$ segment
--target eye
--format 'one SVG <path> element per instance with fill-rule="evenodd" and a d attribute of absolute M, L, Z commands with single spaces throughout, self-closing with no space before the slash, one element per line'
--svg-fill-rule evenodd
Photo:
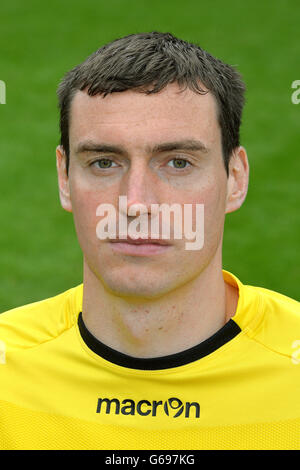
<path fill-rule="evenodd" d="M 111 159 L 105 158 L 101 158 L 103 159 L 99 159 L 93 162 L 92 164 L 101 169 L 108 169 L 114 167 L 112 166 L 117 166 L 115 162 L 114 163 Z"/>
<path fill-rule="evenodd" d="M 176 169 L 184 169 L 188 166 L 190 166 L 190 164 L 186 159 L 180 158 L 174 158 L 168 162 L 168 165 L 171 166 Z"/>

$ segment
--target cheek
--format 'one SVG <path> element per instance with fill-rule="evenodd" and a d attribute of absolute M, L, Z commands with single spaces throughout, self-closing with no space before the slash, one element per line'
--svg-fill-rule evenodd
<path fill-rule="evenodd" d="M 206 179 L 206 181 L 202 182 L 201 186 L 198 190 L 186 195 L 184 199 L 184 203 L 195 204 L 203 204 L 205 212 L 209 215 L 216 214 L 221 212 L 225 212 L 226 202 L 226 180 L 222 178 L 211 177 Z"/>
<path fill-rule="evenodd" d="M 211 212 L 216 213 L 225 212 L 226 200 L 226 186 L 222 181 L 218 180 L 213 180 L 212 184 L 210 184 L 204 189 L 203 195 L 204 203 L 207 209 L 209 215 Z"/>
<path fill-rule="evenodd" d="M 213 178 L 207 180 L 196 194 L 194 193 L 192 198 L 187 198 L 185 202 L 193 205 L 194 208 L 196 204 L 202 204 L 204 209 L 204 234 L 205 244 L 207 247 L 218 242 L 223 231 L 226 203 L 226 181 L 221 179 Z M 196 221 L 196 212 L 193 208 L 193 230 L 200 226 Z"/>
<path fill-rule="evenodd" d="M 96 243 L 96 210 L 97 204 L 96 200 L 91 200 L 91 195 L 88 193 L 81 193 L 79 198 L 74 197 L 72 201 L 74 221 L 75 226 L 79 243 L 83 249 L 87 244 L 93 245 L 93 239 Z"/>
<path fill-rule="evenodd" d="M 225 216 L 226 200 L 226 185 L 219 180 L 215 180 L 212 185 L 209 185 L 206 189 L 204 193 L 204 219 L 205 243 L 208 248 L 211 245 L 215 245 L 219 243 L 223 232 Z"/>
<path fill-rule="evenodd" d="M 74 222 L 79 242 L 82 245 L 90 244 L 92 245 L 97 242 L 96 233 L 96 227 L 99 218 L 96 215 L 97 208 L 103 201 L 99 192 L 94 190 L 94 188 L 89 188 L 84 185 L 83 182 L 77 181 L 73 181 L 70 185 L 70 194 L 72 203 Z"/>
<path fill-rule="evenodd" d="M 75 222 L 81 225 L 83 229 L 89 227 L 96 227 L 98 217 L 96 216 L 97 209 L 100 204 L 107 203 L 114 204 L 117 199 L 117 188 L 112 187 L 108 188 L 101 183 L 101 185 L 81 176 L 74 171 L 72 180 L 70 178 L 70 194 Z"/>

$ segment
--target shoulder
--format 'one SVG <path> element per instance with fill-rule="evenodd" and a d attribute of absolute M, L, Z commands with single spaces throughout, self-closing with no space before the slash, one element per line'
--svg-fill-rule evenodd
<path fill-rule="evenodd" d="M 238 305 L 235 314 L 232 318 L 240 327 L 246 337 L 255 341 L 269 350 L 289 358 L 294 358 L 297 354 L 300 360 L 300 302 L 280 293 L 262 287 L 247 285 L 241 282 L 239 278 L 227 271 L 223 270 L 223 276 L 225 281 L 238 289 L 239 293 Z"/>
<path fill-rule="evenodd" d="M 0 341 L 5 344 L 7 349 L 24 349 L 32 347 L 40 343 L 51 340 L 73 325 L 80 310 L 82 305 L 82 285 L 79 285 L 55 296 L 47 299 L 16 308 L 0 314 Z"/>
<path fill-rule="evenodd" d="M 264 345 L 268 348 L 274 351 L 291 358 L 295 354 L 295 350 L 300 348 L 300 303 L 295 300 L 277 292 L 260 287 L 248 286 L 244 286 L 245 294 L 251 298 L 257 300 L 256 304 L 258 322 L 254 323 L 254 327 L 249 333 L 254 339 Z"/>
<path fill-rule="evenodd" d="M 282 294 L 268 289 L 260 287 L 248 286 L 244 286 L 248 291 L 259 297 L 260 301 L 260 306 L 266 312 L 264 313 L 272 312 L 272 319 L 285 320 L 287 326 L 291 324 L 299 326 L 300 316 L 300 303 L 296 300 L 286 296 Z"/>

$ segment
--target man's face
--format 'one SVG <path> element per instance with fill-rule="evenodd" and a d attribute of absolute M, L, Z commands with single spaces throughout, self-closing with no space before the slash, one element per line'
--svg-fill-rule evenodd
<path fill-rule="evenodd" d="M 226 211 L 228 183 L 222 155 L 221 132 L 217 119 L 217 108 L 214 97 L 209 92 L 205 95 L 196 94 L 190 90 L 181 91 L 177 84 L 171 84 L 157 94 L 148 95 L 131 90 L 107 95 L 90 97 L 86 92 L 77 92 L 72 102 L 70 116 L 70 158 L 69 175 L 66 182 L 69 192 L 69 202 L 63 204 L 65 209 L 73 212 L 78 239 L 84 255 L 85 271 L 99 279 L 107 289 L 118 295 L 140 298 L 154 298 L 171 291 L 198 277 L 207 266 L 220 261 L 224 219 Z M 107 202 L 119 210 L 119 196 L 126 196 L 128 208 L 135 204 L 142 204 L 147 207 L 150 217 L 152 204 L 180 204 L 183 210 L 185 204 L 204 204 L 204 244 L 201 250 L 186 250 L 186 238 L 165 240 L 166 245 L 137 245 L 99 239 L 95 230 L 100 219 L 96 214 L 97 206 Z M 128 224 L 134 217 L 128 217 Z"/>

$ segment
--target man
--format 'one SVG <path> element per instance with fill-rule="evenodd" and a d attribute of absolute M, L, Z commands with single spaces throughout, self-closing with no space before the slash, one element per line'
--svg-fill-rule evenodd
<path fill-rule="evenodd" d="M 294 449 L 299 447 L 299 363 L 297 353 L 299 345 L 299 303 L 280 294 L 260 288 L 243 285 L 234 275 L 222 270 L 222 243 L 225 214 L 238 210 L 246 197 L 249 171 L 246 151 L 238 142 L 245 87 L 238 72 L 198 47 L 167 34 L 154 32 L 127 36 L 104 46 L 67 74 L 59 86 L 61 143 L 56 152 L 60 200 L 63 208 L 73 214 L 78 240 L 83 252 L 83 284 L 55 297 L 7 312 L 0 317 L 2 349 L 1 380 L 0 442 L 3 449 Z M 202 242 L 197 249 L 187 249 L 188 233 L 175 238 L 175 231 L 184 225 L 183 218 L 163 218 L 163 208 L 180 208 L 192 231 L 202 231 Z M 143 232 L 141 220 L 151 222 L 157 217 L 159 232 Z M 163 223 L 169 226 L 170 236 L 162 236 Z M 108 207 L 116 210 L 110 218 L 104 219 Z M 105 221 L 107 237 L 103 236 Z M 188 207 L 196 210 L 184 213 Z"/>

